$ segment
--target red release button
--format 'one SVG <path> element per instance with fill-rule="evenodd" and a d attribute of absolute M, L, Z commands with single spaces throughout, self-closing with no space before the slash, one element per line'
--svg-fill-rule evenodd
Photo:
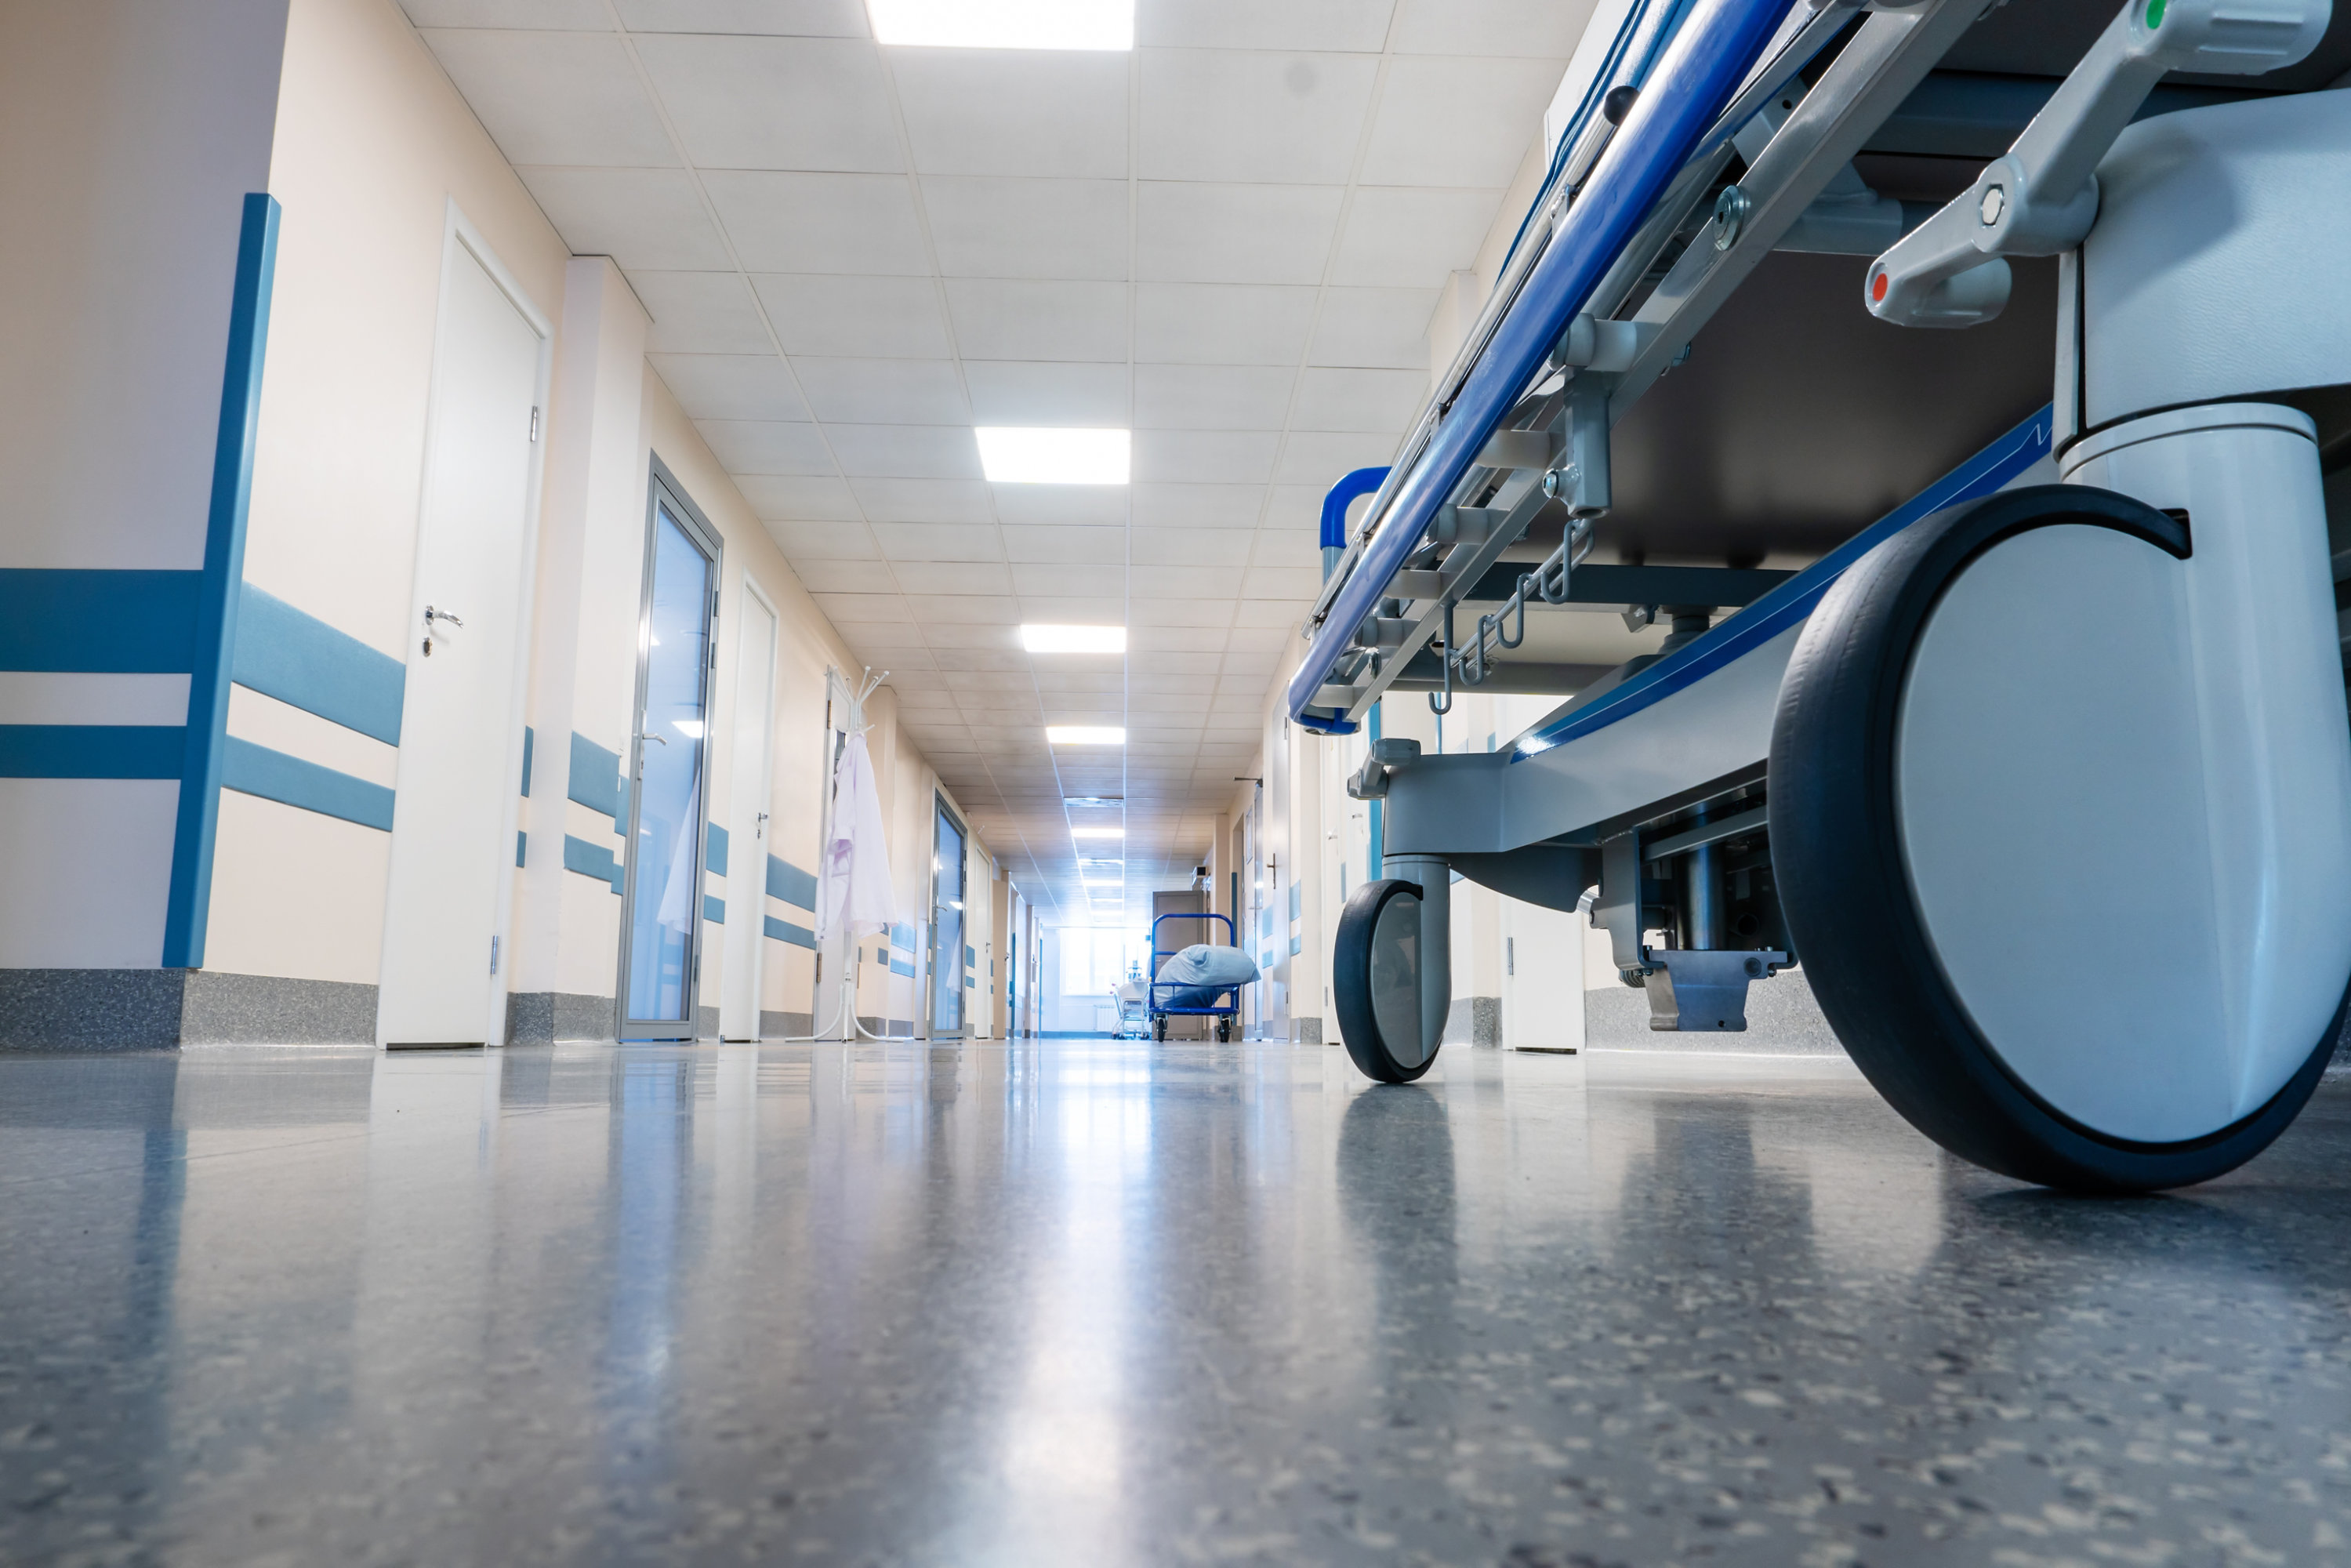
<path fill-rule="evenodd" d="M 1882 302 L 1886 294 L 1888 286 L 1886 275 L 1881 271 L 1873 277 L 1870 288 L 1872 303 Z"/>

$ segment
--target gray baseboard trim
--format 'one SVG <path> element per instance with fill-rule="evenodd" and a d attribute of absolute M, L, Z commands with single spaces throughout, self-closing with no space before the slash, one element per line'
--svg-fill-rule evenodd
<path fill-rule="evenodd" d="M 1457 998 L 1451 1002 L 1441 1042 L 1447 1044 L 1468 1044 L 1479 1047 L 1496 1047 L 1501 1043 L 1500 1000 L 1499 997 L 1475 996 Z"/>
<path fill-rule="evenodd" d="M 1290 1028 L 1291 1043 L 1306 1045 L 1320 1045 L 1323 1043 L 1323 1019 L 1319 1016 L 1293 1019 Z"/>
<path fill-rule="evenodd" d="M 73 1051 L 174 1049 L 185 1044 L 373 1044 L 377 1005 L 377 988 L 371 985 L 198 970 L 158 969 L 0 969 L 0 1050 Z"/>
<path fill-rule="evenodd" d="M 559 1040 L 612 1041 L 616 1037 L 616 998 L 559 992 L 553 993 L 553 1040 Z"/>
<path fill-rule="evenodd" d="M 759 1034 L 766 1040 L 805 1038 L 814 1034 L 814 1018 L 812 1013 L 764 1010 L 760 1014 Z"/>
<path fill-rule="evenodd" d="M 1793 969 L 1750 985 L 1747 1000 L 1748 1029 L 1742 1032 L 1658 1032 L 1648 1029 L 1649 1009 L 1646 991 L 1612 984 L 1584 992 L 1586 1045 L 1601 1049 L 1727 1052 L 1760 1054 L 1843 1054 L 1843 1048 L 1821 1010 L 1801 969 Z"/>
<path fill-rule="evenodd" d="M 719 1009 L 713 1006 L 702 1006 L 697 1008 L 696 1019 L 696 1038 L 703 1040 L 717 1040 L 720 1034 L 720 1019 Z"/>
<path fill-rule="evenodd" d="M 554 1040 L 555 992 L 510 992 L 507 997 L 505 1040 L 509 1047 L 551 1044 Z"/>
<path fill-rule="evenodd" d="M 372 1045 L 376 1037 L 378 987 L 369 984 L 254 976 L 196 969 L 186 973 L 181 1025 L 181 1044 L 299 1044 Z"/>
<path fill-rule="evenodd" d="M 506 1040 L 509 1046 L 549 1045 L 559 1040 L 611 1041 L 614 1038 L 614 998 L 590 995 L 546 991 L 508 993 Z"/>

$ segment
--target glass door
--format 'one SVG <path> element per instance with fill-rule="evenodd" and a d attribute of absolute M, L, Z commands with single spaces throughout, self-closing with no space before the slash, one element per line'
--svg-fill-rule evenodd
<path fill-rule="evenodd" d="M 651 507 L 630 800 L 624 904 L 621 1039 L 687 1040 L 697 1036 L 705 810 L 705 736 L 719 549 L 716 534 L 656 471 Z"/>
<path fill-rule="evenodd" d="M 931 959 L 932 995 L 930 1031 L 934 1037 L 958 1035 L 963 1028 L 966 921 L 965 915 L 966 837 L 963 828 L 942 801 L 937 803 L 935 841 L 933 942 Z"/>

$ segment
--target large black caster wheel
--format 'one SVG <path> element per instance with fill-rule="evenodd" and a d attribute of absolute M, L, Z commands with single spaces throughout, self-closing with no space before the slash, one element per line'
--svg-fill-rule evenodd
<path fill-rule="evenodd" d="M 1229 1042 L 1232 1038 L 1232 1021 L 1228 1019 L 1220 1018 L 1217 1021 L 1216 1029 L 1216 1039 L 1219 1043 Z"/>
<path fill-rule="evenodd" d="M 1152 1037 L 1155 1041 L 1163 1042 L 1167 1039 L 1167 1021 L 1165 1016 L 1155 1016 L 1151 1019 Z"/>
<path fill-rule="evenodd" d="M 2066 484 L 2009 491 L 1931 517 L 1877 547 L 1834 585 L 1802 632 L 1782 685 L 1770 752 L 1771 852 L 1787 925 L 1821 1007 L 1856 1064 L 1901 1114 L 1949 1150 L 1993 1171 L 2058 1188 L 2120 1193 L 2189 1185 L 2233 1169 L 2279 1136 L 2314 1090 L 2351 1006 L 2351 904 L 2343 894 L 2351 769 L 2330 632 L 2312 649 L 2262 650 L 2269 625 L 2231 626 L 2214 606 L 2253 584 L 2290 626 L 2331 617 L 2331 605 L 2294 596 L 2326 591 L 2323 533 L 2283 578 L 2231 538 L 2220 517 L 2183 519 L 2110 491 Z M 2282 725 L 2254 735 L 2247 707 L 2277 706 Z"/>
<path fill-rule="evenodd" d="M 1423 898 L 1420 885 L 1392 878 L 1365 882 L 1348 898 L 1338 923 L 1333 957 L 1333 1003 L 1345 1048 L 1358 1069 L 1375 1081 L 1392 1083 L 1410 1082 L 1427 1072 L 1440 1042 L 1425 1037 L 1421 988 Z"/>

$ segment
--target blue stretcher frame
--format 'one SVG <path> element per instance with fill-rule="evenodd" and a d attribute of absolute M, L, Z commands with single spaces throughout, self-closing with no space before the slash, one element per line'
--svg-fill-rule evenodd
<path fill-rule="evenodd" d="M 1157 978 L 1163 956 L 1172 956 L 1182 949 L 1161 949 L 1158 939 L 1159 925 L 1168 921 L 1187 921 L 1223 922 L 1228 933 L 1228 946 L 1238 948 L 1237 931 L 1230 916 L 1214 914 L 1169 914 L 1155 917 L 1151 927 L 1152 957 L 1151 967 L 1152 979 L 1146 989 L 1146 1013 L 1153 1018 L 1176 1015 L 1230 1017 L 1238 1014 L 1239 983 L 1215 988 L 1229 996 L 1229 1002 L 1206 1007 L 1161 1006 L 1156 995 L 1162 984 Z M 1165 983 L 1171 991 L 1201 988 L 1175 982 Z"/>
<path fill-rule="evenodd" d="M 1309 712 L 1313 699 L 1447 497 L 1532 379 L 1567 323 L 1580 311 L 1682 168 L 1704 150 L 1718 121 L 1762 58 L 1789 7 L 1786 0 L 1695 0 L 1625 121 L 1609 141 L 1581 195 L 1569 209 L 1417 460 L 1389 479 L 1376 529 L 1346 582 L 1342 585 L 1284 694 L 1285 710 L 1302 727 L 1328 734 L 1353 734 L 1357 725 Z"/>

